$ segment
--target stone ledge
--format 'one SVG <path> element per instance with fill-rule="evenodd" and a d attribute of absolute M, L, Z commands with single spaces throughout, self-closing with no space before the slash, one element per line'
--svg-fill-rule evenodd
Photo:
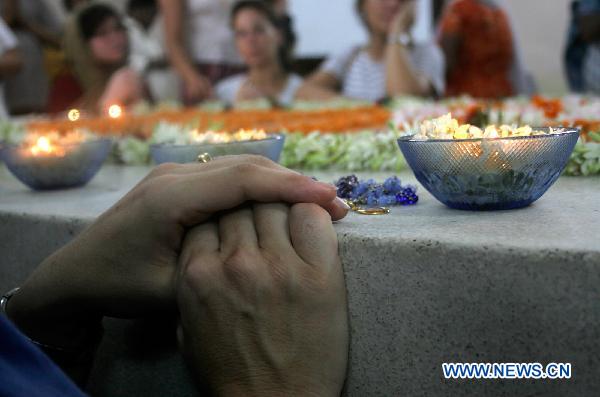
<path fill-rule="evenodd" d="M 348 291 L 352 337 L 347 396 L 436 395 L 471 396 L 488 395 L 594 395 L 600 391 L 600 303 L 600 178 L 561 178 L 542 199 L 526 209 L 498 212 L 466 212 L 447 209 L 421 189 L 421 202 L 415 207 L 394 208 L 392 215 L 377 217 L 353 215 L 336 224 Z M 0 170 L 0 287 L 4 290 L 18 284 L 47 255 L 65 243 L 141 179 L 148 169 L 143 167 L 105 167 L 87 188 L 45 193 L 30 192 Z M 107 334 L 100 350 L 90 387 L 93 395 L 193 395 L 193 387 L 173 342 L 173 329 L 160 318 L 132 321 L 106 319 Z M 442 381 L 441 362 L 539 362 L 572 362 L 574 379 L 563 381 Z M 315 173 L 320 180 L 331 181 L 341 173 Z M 400 175 L 408 182 L 415 182 L 411 175 Z M 384 174 L 373 174 L 379 180 Z"/>

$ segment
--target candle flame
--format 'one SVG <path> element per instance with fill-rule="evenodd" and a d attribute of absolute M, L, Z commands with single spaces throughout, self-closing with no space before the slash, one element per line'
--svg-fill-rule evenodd
<path fill-rule="evenodd" d="M 36 140 L 35 144 L 30 147 L 30 151 L 33 156 L 55 156 L 60 157 L 64 156 L 65 152 L 63 148 L 53 145 L 50 140 L 46 136 L 41 136 Z"/>
<path fill-rule="evenodd" d="M 71 109 L 70 111 L 69 109 L 67 116 L 69 120 L 74 122 L 75 121 L 79 120 L 80 116 L 80 111 L 77 109 Z"/>
<path fill-rule="evenodd" d="M 122 108 L 118 105 L 116 104 L 112 104 L 108 109 L 108 116 L 114 119 L 119 118 L 122 114 L 123 113 Z"/>

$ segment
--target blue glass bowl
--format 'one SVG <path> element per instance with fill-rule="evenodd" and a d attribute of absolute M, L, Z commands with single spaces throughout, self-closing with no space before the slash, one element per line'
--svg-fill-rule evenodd
<path fill-rule="evenodd" d="M 251 140 L 214 144 L 192 144 L 184 145 L 162 144 L 151 145 L 150 150 L 153 161 L 157 164 L 168 162 L 177 163 L 188 163 L 197 161 L 198 155 L 205 153 L 209 154 L 213 157 L 228 155 L 251 154 L 261 155 L 270 159 L 275 162 L 279 161 L 285 139 L 285 135 L 275 134 L 269 134 L 268 138 L 260 140 Z"/>
<path fill-rule="evenodd" d="M 59 189 L 83 186 L 96 175 L 110 152 L 112 141 L 108 139 L 98 139 L 77 144 L 61 145 L 65 150 L 65 155 L 60 157 L 38 156 L 32 156 L 26 147 L 15 145 L 6 145 L 2 150 L 1 156 L 10 172 L 20 181 L 34 190 L 46 190 Z"/>
<path fill-rule="evenodd" d="M 579 137 L 579 129 L 570 129 L 560 133 L 522 137 L 455 140 L 436 140 L 418 141 L 409 136 L 398 139 L 399 146 L 418 181 L 439 201 L 452 208 L 467 210 L 500 210 L 524 207 L 541 197 L 558 178 L 565 167 Z"/>

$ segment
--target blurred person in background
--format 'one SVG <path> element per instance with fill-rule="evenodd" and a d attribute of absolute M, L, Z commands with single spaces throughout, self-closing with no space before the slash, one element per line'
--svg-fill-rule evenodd
<path fill-rule="evenodd" d="M 565 63 L 568 82 L 571 90 L 575 92 L 585 92 L 600 95 L 600 0 L 579 0 L 573 2 L 571 6 L 571 22 L 565 55 Z"/>
<path fill-rule="evenodd" d="M 433 41 L 418 43 L 413 40 L 410 33 L 415 17 L 415 0 L 357 0 L 355 4 L 360 17 L 369 32 L 369 42 L 363 46 L 352 46 L 342 53 L 329 57 L 317 71 L 308 77 L 298 94 L 302 99 L 330 99 L 340 95 L 351 98 L 372 101 L 379 101 L 389 97 L 405 95 L 426 96 L 440 96 L 444 90 L 444 62 L 442 53 Z"/>
<path fill-rule="evenodd" d="M 446 63 L 446 96 L 470 95 L 474 97 L 495 99 L 520 94 L 533 94 L 533 83 L 522 68 L 516 43 L 508 16 L 497 0 L 453 0 L 448 5 L 441 19 L 439 29 L 439 42 L 444 52 Z"/>
<path fill-rule="evenodd" d="M 158 0 L 164 21 L 165 42 L 170 61 L 182 81 L 183 99 L 186 104 L 191 104 L 210 98 L 213 94 L 213 87 L 219 80 L 244 71 L 243 66 L 235 48 L 233 37 L 228 21 L 231 8 L 235 2 L 234 0 Z"/>
<path fill-rule="evenodd" d="M 447 8 L 440 23 L 439 41 L 445 55 L 446 63 L 446 96 L 457 96 L 465 94 L 480 98 L 499 98 L 511 96 L 516 93 L 510 81 L 510 70 L 514 58 L 513 37 L 506 14 L 492 0 L 454 0 Z"/>
<path fill-rule="evenodd" d="M 295 47 L 297 41 L 297 37 L 293 25 L 293 20 L 288 10 L 288 0 L 264 0 L 272 9 L 275 15 L 277 21 L 277 25 L 283 36 L 285 47 L 288 51 L 288 58 L 292 60 Z"/>
<path fill-rule="evenodd" d="M 45 109 L 47 101 L 49 88 L 49 77 L 45 67 L 45 48 L 52 48 L 56 49 L 60 48 L 61 23 L 44 0 L 0 0 L 0 6 L 2 17 L 16 36 L 23 59 L 23 66 L 19 72 L 6 80 L 6 95 L 7 105 L 11 113 L 16 114 L 34 113 L 41 112 Z"/>
<path fill-rule="evenodd" d="M 126 9 L 127 14 L 124 22 L 128 32 L 130 45 L 129 66 L 144 78 L 151 98 L 156 102 L 173 101 L 179 100 L 179 89 L 177 77 L 171 68 L 166 53 L 164 43 L 163 25 L 156 0 L 129 0 Z"/>
<path fill-rule="evenodd" d="M 23 66 L 23 61 L 21 53 L 18 47 L 17 39 L 10 29 L 5 23 L 3 19 L 0 18 L 0 119 L 5 119 L 8 117 L 8 113 L 5 102 L 4 87 L 4 82 L 6 78 L 18 73 Z"/>
<path fill-rule="evenodd" d="M 154 37 L 152 37 L 152 28 L 157 15 L 157 5 L 155 0 L 129 0 L 127 7 L 127 15 L 124 21 L 129 34 L 130 48 L 130 65 L 137 71 L 143 73 L 146 69 L 151 68 L 153 62 L 160 62 L 164 61 L 164 52 L 161 43 Z"/>
<path fill-rule="evenodd" d="M 66 12 L 70 14 L 72 12 L 77 8 L 80 6 L 84 5 L 90 1 L 88 0 L 63 0 L 63 7 Z"/>
<path fill-rule="evenodd" d="M 52 89 L 48 109 L 50 113 L 63 111 L 71 107 L 79 107 L 94 113 L 104 113 L 112 103 L 126 106 L 134 104 L 145 97 L 144 84 L 140 75 L 127 65 L 129 54 L 128 36 L 120 15 L 111 6 L 93 2 L 77 8 L 68 21 L 65 33 L 65 53 L 70 69 L 57 79 Z"/>
<path fill-rule="evenodd" d="M 285 32 L 280 28 L 279 20 L 273 10 L 266 2 L 259 0 L 242 0 L 234 5 L 231 12 L 231 26 L 234 33 L 236 46 L 239 53 L 248 69 L 247 73 L 238 74 L 225 79 L 218 83 L 215 90 L 218 99 L 230 105 L 249 100 L 266 99 L 274 106 L 289 106 L 295 97 L 296 92 L 302 83 L 302 79 L 297 75 L 290 73 L 290 62 L 289 55 L 291 51 L 286 42 Z"/>

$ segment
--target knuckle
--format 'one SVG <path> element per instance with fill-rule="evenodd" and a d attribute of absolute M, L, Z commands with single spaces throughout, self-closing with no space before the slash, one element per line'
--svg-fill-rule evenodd
<path fill-rule="evenodd" d="M 237 175 L 244 176 L 248 176 L 256 174 L 259 170 L 259 166 L 253 163 L 245 162 L 241 162 L 243 163 L 236 164 L 234 167 L 234 171 Z"/>
<path fill-rule="evenodd" d="M 208 258 L 190 257 L 184 264 L 184 269 L 178 283 L 179 288 L 183 287 L 188 288 L 199 293 L 205 292 L 218 283 L 218 276 L 212 269 L 215 267 L 207 265 Z"/>
<path fill-rule="evenodd" d="M 178 206 L 166 205 L 173 200 L 168 199 L 173 193 L 173 184 L 179 180 L 178 176 L 174 174 L 166 174 L 143 182 L 132 192 L 134 200 L 139 201 L 146 209 L 148 216 L 161 215 L 171 215 L 175 216 L 179 211 Z"/>
<path fill-rule="evenodd" d="M 253 164 L 260 166 L 267 167 L 272 167 L 274 164 L 274 162 L 267 158 L 263 156 L 254 154 L 247 154 L 249 155 L 244 155 L 247 162 Z"/>
<path fill-rule="evenodd" d="M 244 247 L 237 247 L 224 259 L 224 271 L 228 278 L 237 281 L 246 282 L 254 280 L 256 275 L 257 263 L 257 258 L 255 254 L 253 254 L 251 250 Z"/>
<path fill-rule="evenodd" d="M 180 166 L 179 164 L 171 163 L 163 163 L 158 165 L 152 169 L 149 175 L 150 178 L 154 178 L 158 177 L 172 173 L 175 169 L 179 168 Z"/>
<path fill-rule="evenodd" d="M 163 174 L 165 175 L 158 176 L 144 183 L 141 187 L 141 193 L 143 197 L 148 198 L 152 200 L 156 200 L 158 195 L 162 195 L 166 191 L 171 191 L 172 185 L 180 178 L 173 174 Z"/>

